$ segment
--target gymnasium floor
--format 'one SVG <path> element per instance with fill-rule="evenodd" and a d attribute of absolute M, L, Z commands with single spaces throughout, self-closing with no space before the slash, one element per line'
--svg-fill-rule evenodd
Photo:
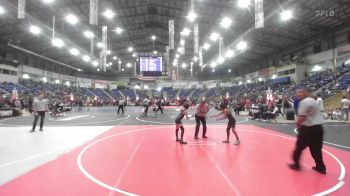
<path fill-rule="evenodd" d="M 298 173 L 287 168 L 294 145 L 295 137 L 293 124 L 276 124 L 251 121 L 243 116 L 237 116 L 237 129 L 242 141 L 240 146 L 220 143 L 225 139 L 226 121 L 208 120 L 208 140 L 193 141 L 194 125 L 195 121 L 192 119 L 185 121 L 185 137 L 189 144 L 181 145 L 175 141 L 173 120 L 177 113 L 176 108 L 166 109 L 165 113 L 156 118 L 150 117 L 146 119 L 138 117 L 141 110 L 139 107 L 128 107 L 125 115 L 116 116 L 115 108 L 93 108 L 89 111 L 73 112 L 57 120 L 47 118 L 44 132 L 29 133 L 32 117 L 30 116 L 0 120 L 0 195 L 24 195 L 28 196 L 47 195 L 182 195 L 292 195 L 350 195 L 349 177 L 350 159 L 350 124 L 341 123 L 325 124 L 325 138 L 324 157 L 328 171 L 327 175 L 318 174 L 311 169 L 313 161 L 308 150 L 303 153 L 303 170 Z"/>

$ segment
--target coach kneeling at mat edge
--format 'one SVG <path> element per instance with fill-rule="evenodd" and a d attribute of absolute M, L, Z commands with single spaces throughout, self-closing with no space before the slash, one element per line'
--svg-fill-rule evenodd
<path fill-rule="evenodd" d="M 203 131 L 202 136 L 203 138 L 207 138 L 206 133 L 207 129 L 206 124 L 206 115 L 209 111 L 209 106 L 207 105 L 205 100 L 203 100 L 196 106 L 196 110 L 195 117 L 196 123 L 195 134 L 194 139 L 199 139 L 198 136 L 200 124 L 201 121 L 203 127 Z"/>
<path fill-rule="evenodd" d="M 44 95 L 42 92 L 35 101 L 34 99 L 33 108 L 34 116 L 35 114 L 32 130 L 29 132 L 34 132 L 36 127 L 37 122 L 40 115 L 40 131 L 43 131 L 43 126 L 44 122 L 45 114 L 48 110 L 48 100 L 46 99 L 44 99 Z"/>
<path fill-rule="evenodd" d="M 300 163 L 299 163 L 302 152 L 306 147 L 309 147 L 312 156 L 315 161 L 316 165 L 312 169 L 320 173 L 326 174 L 326 167 L 323 161 L 322 150 L 323 140 L 323 136 L 324 132 L 322 127 L 323 119 L 320 108 L 314 98 L 308 97 L 309 94 L 307 89 L 303 88 L 296 91 L 296 96 L 300 102 L 298 108 L 298 114 L 296 124 L 299 134 L 298 134 L 296 143 L 296 147 L 293 153 L 293 159 L 294 163 L 289 165 L 290 168 L 294 170 L 300 170 Z"/>

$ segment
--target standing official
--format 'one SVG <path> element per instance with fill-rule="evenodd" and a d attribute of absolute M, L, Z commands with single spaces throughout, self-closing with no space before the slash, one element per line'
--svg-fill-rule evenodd
<path fill-rule="evenodd" d="M 37 122 L 40 115 L 40 131 L 43 131 L 43 126 L 44 122 L 45 114 L 48 110 L 48 100 L 46 99 L 44 99 L 44 95 L 42 92 L 38 97 L 38 99 L 34 100 L 33 105 L 33 109 L 32 107 L 35 116 L 34 119 L 32 130 L 29 132 L 34 132 L 36 127 Z"/>
<path fill-rule="evenodd" d="M 205 100 L 203 100 L 196 106 L 196 110 L 195 117 L 196 123 L 195 134 L 194 139 L 198 140 L 199 139 L 198 136 L 200 125 L 200 123 L 202 123 L 203 129 L 202 137 L 205 138 L 207 138 L 206 133 L 207 129 L 206 124 L 206 116 L 209 111 L 209 106 L 207 105 Z"/>
<path fill-rule="evenodd" d="M 120 112 L 120 110 L 122 110 L 122 115 L 124 115 L 124 108 L 125 102 L 123 98 L 119 100 L 118 105 L 118 116 Z"/>
<path fill-rule="evenodd" d="M 302 88 L 297 90 L 296 95 L 299 101 L 298 110 L 298 114 L 296 124 L 299 133 L 297 137 L 296 145 L 295 149 L 293 153 L 293 159 L 294 163 L 288 165 L 292 170 L 300 170 L 300 158 L 303 150 L 307 147 L 309 147 L 312 156 L 315 161 L 316 166 L 311 169 L 323 174 L 326 174 L 326 167 L 323 161 L 322 149 L 323 141 L 323 136 L 324 132 L 322 127 L 323 119 L 320 108 L 314 98 L 308 97 L 309 93 L 308 93 L 307 89 Z"/>

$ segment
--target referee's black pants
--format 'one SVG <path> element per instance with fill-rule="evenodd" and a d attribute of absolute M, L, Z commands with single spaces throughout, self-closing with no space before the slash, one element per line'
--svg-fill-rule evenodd
<path fill-rule="evenodd" d="M 196 124 L 195 133 L 195 137 L 198 137 L 200 124 L 201 122 L 203 127 L 203 131 L 202 135 L 203 137 L 206 136 L 207 127 L 206 126 L 206 118 L 204 117 L 202 117 L 195 115 Z"/>
<path fill-rule="evenodd" d="M 32 130 L 35 130 L 36 128 L 37 122 L 39 118 L 40 115 L 40 130 L 44 129 L 43 128 L 44 121 L 45 117 L 45 111 L 37 111 L 37 113 L 34 118 L 34 120 Z"/>
<path fill-rule="evenodd" d="M 316 165 L 316 168 L 320 170 L 326 170 L 326 167 L 323 161 L 322 150 L 323 141 L 323 137 L 324 133 L 322 125 L 316 125 L 312 126 L 303 126 L 298 130 L 299 134 L 298 134 L 296 143 L 296 147 L 293 153 L 293 160 L 296 166 L 300 166 L 299 163 L 302 152 L 306 147 L 309 147 L 312 156 L 315 161 Z"/>
<path fill-rule="evenodd" d="M 124 105 L 119 105 L 118 110 L 118 115 L 120 112 L 120 110 L 122 110 L 122 114 L 124 114 Z"/>

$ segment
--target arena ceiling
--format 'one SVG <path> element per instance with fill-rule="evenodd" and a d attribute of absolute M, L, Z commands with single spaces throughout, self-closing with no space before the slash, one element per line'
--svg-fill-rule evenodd
<path fill-rule="evenodd" d="M 189 11 L 190 0 L 99 0 L 99 25 L 89 25 L 89 0 L 55 0 L 51 3 L 43 3 L 50 0 L 27 0 L 26 7 L 26 18 L 22 20 L 17 19 L 17 0 L 1 0 L 0 5 L 4 9 L 0 17 L 0 38 L 3 43 L 11 43 L 34 52 L 87 71 L 96 69 L 81 59 L 83 52 L 76 56 L 71 55 L 67 50 L 52 47 L 51 40 L 53 17 L 54 15 L 56 20 L 55 31 L 70 47 L 74 47 L 88 54 L 90 53 L 90 42 L 84 35 L 84 31 L 92 31 L 95 36 L 95 42 L 101 41 L 101 27 L 106 24 L 109 28 L 108 41 L 112 53 L 109 57 L 113 65 L 108 69 L 115 70 L 118 63 L 112 61 L 115 55 L 122 60 L 123 66 L 135 60 L 128 48 L 133 46 L 134 52 L 152 52 L 156 50 L 160 53 L 165 53 L 165 48 L 169 43 L 169 37 L 168 20 L 175 19 L 175 50 L 180 44 L 180 33 L 187 27 L 193 30 L 192 25 L 187 18 Z M 221 66 L 221 70 L 227 72 L 227 67 L 244 68 L 264 62 L 272 56 L 284 49 L 305 43 L 309 39 L 343 25 L 350 25 L 350 0 L 264 0 L 265 27 L 261 29 L 254 29 L 254 2 L 247 8 L 243 8 L 237 5 L 238 0 L 195 0 L 195 6 L 196 20 L 199 24 L 199 41 L 201 46 L 208 41 L 211 33 L 215 31 L 222 35 L 226 46 L 232 46 L 240 40 L 244 40 L 248 45 L 248 49 L 232 58 Z M 186 40 L 186 52 L 178 60 L 180 65 L 183 61 L 188 63 L 193 60 L 193 32 Z M 211 43 L 211 47 L 203 53 L 205 63 L 210 62 L 218 53 L 218 43 Z M 219 27 L 219 22 L 225 17 L 232 18 L 233 22 L 232 26 L 226 30 Z M 280 13 L 284 10 L 292 10 L 293 16 L 290 21 L 281 22 Z M 73 26 L 65 21 L 66 14 L 73 14 L 78 18 L 79 22 Z M 37 25 L 42 31 L 40 35 L 31 34 L 29 30 L 31 25 Z M 112 19 L 107 19 L 102 15 L 107 8 L 116 14 Z M 169 69 L 172 65 L 177 50 L 171 53 Z M 121 34 L 117 34 L 114 30 L 118 27 L 124 30 Z M 319 17 L 317 11 L 328 11 Z M 189 68 L 185 68 L 181 72 L 189 72 Z M 205 72 L 210 72 L 212 68 L 205 68 Z M 150 39 L 152 35 L 156 36 L 155 40 Z M 94 55 L 98 57 L 97 48 Z M 335 16 L 324 16 L 331 13 Z"/>

